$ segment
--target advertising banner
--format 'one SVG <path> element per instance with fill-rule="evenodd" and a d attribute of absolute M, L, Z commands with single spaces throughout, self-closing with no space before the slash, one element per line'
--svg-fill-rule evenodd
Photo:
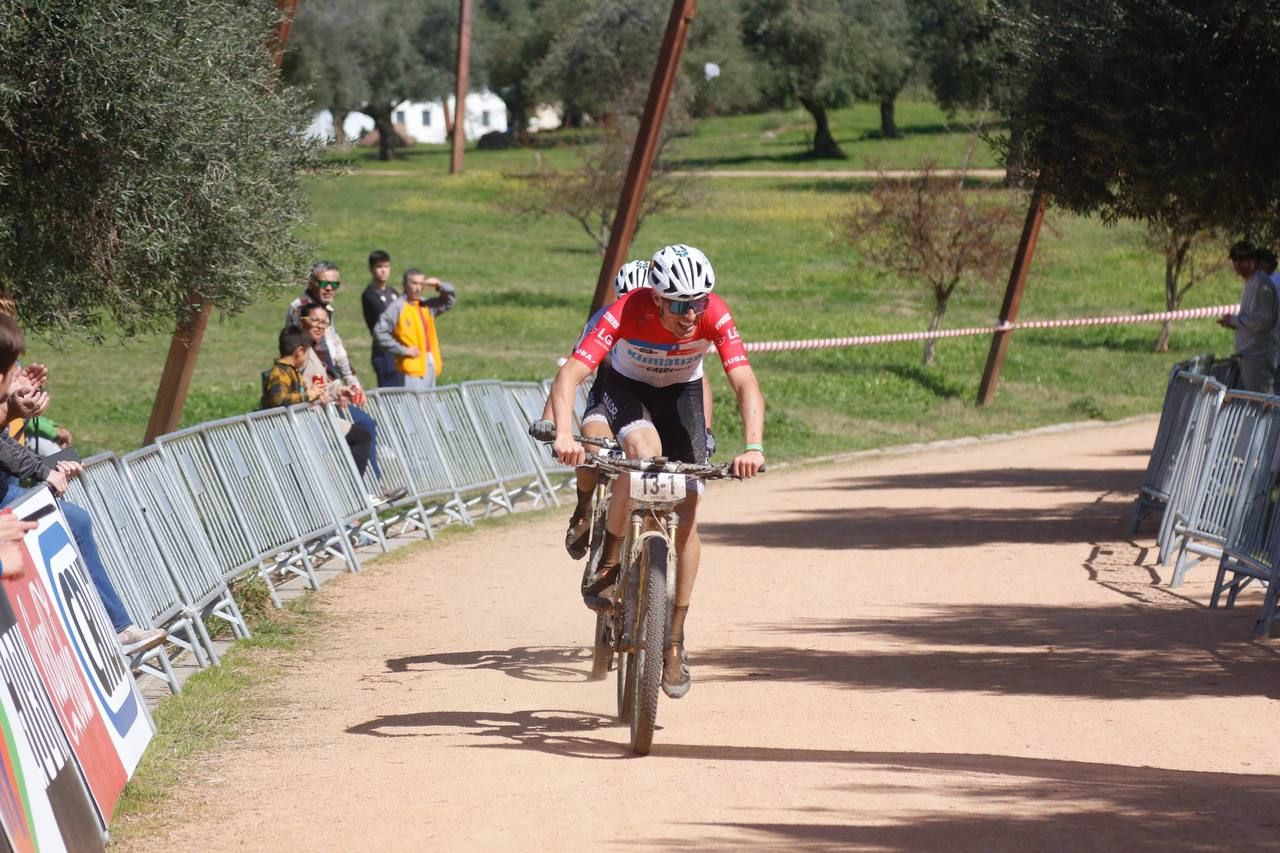
<path fill-rule="evenodd" d="M 90 801 L 69 744 L 64 735 L 6 597 L 0 596 L 0 777 L 0 820 L 11 849 L 20 853 L 24 851 L 99 851 L 103 849 L 102 826 Z"/>
<path fill-rule="evenodd" d="M 39 526 L 24 537 L 31 562 L 24 578 L 3 584 L 26 642 L 106 826 L 122 789 L 139 761 L 154 731 L 120 650 L 113 629 L 99 599 L 65 519 L 49 491 L 41 487 L 11 506 L 17 517 L 35 519 Z"/>

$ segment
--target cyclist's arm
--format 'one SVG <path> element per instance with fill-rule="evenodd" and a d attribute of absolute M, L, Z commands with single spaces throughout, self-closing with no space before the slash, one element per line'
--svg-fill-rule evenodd
<path fill-rule="evenodd" d="M 763 445 L 764 399 L 753 371 L 749 364 L 742 364 L 729 371 L 727 376 L 737 398 L 744 431 L 746 445 Z M 752 450 L 736 454 L 732 464 L 733 474 L 744 477 L 753 477 L 765 462 L 763 452 Z"/>
<path fill-rule="evenodd" d="M 702 380 L 702 386 L 703 408 L 705 425 L 708 430 L 713 429 L 713 395 L 710 383 L 710 374 L 704 372 Z"/>
<path fill-rule="evenodd" d="M 557 373 L 551 390 L 550 399 L 554 421 L 556 425 L 555 453 L 562 463 L 569 465 L 581 465 L 585 459 L 585 452 L 581 445 L 574 439 L 574 398 L 577 387 L 591 372 L 590 367 L 575 358 L 570 358 Z"/>

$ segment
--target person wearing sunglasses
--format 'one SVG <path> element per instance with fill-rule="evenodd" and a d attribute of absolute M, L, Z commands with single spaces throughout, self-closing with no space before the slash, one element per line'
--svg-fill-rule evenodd
<path fill-rule="evenodd" d="M 329 326 L 325 335 L 325 348 L 341 380 L 353 392 L 353 399 L 359 406 L 364 404 L 364 392 L 352 365 L 346 349 L 334 323 L 334 301 L 337 293 L 342 284 L 339 271 L 334 263 L 322 260 L 313 264 L 310 272 L 306 291 L 291 303 L 286 315 L 284 326 L 302 326 L 302 307 L 311 304 L 319 304 L 324 306 L 329 316 Z"/>
<path fill-rule="evenodd" d="M 612 430 L 628 458 L 663 456 L 676 461 L 703 463 L 707 459 L 702 387 L 704 355 L 714 345 L 736 396 L 746 443 L 730 464 L 734 475 L 753 478 L 765 462 L 763 443 L 764 400 L 727 304 L 713 292 L 716 275 L 703 251 L 679 243 L 664 247 L 652 257 L 648 269 L 648 287 L 635 290 L 610 305 L 556 375 L 551 394 L 556 436 L 553 449 L 561 463 L 576 466 L 585 462 L 585 449 L 574 437 L 574 394 L 578 384 L 608 356 L 610 370 L 599 380 L 598 397 Z M 683 697 L 692 684 L 685 647 L 684 625 L 699 567 L 700 546 L 695 517 L 702 483 L 694 483 L 685 502 L 679 507 L 680 525 L 677 541 L 677 587 L 669 641 L 664 657 L 663 691 L 672 698 Z M 628 488 L 613 489 L 597 582 L 584 591 L 584 601 L 592 610 L 610 606 L 605 592 L 616 579 L 627 518 Z"/>

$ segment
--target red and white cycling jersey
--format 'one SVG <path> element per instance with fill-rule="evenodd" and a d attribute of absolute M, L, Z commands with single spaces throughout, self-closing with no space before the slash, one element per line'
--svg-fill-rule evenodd
<path fill-rule="evenodd" d="M 660 309 L 653 302 L 651 289 L 643 288 L 626 295 L 609 306 L 579 343 L 572 356 L 594 371 L 606 354 L 610 354 L 610 366 L 620 374 L 631 379 L 660 387 L 693 381 L 703 377 L 703 358 L 711 344 L 716 347 L 726 372 L 749 364 L 745 348 L 725 301 L 713 293 L 709 298 L 709 307 L 700 316 L 691 338 L 680 340 L 660 324 Z"/>

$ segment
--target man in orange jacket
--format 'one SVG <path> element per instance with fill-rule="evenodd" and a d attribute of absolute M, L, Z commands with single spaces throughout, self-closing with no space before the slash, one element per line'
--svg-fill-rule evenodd
<path fill-rule="evenodd" d="M 403 276 L 404 295 L 383 312 L 374 329 L 374 336 L 379 345 L 396 356 L 396 366 L 402 380 L 401 387 L 419 390 L 433 387 L 442 371 L 443 363 L 434 318 L 453 307 L 456 302 L 456 292 L 453 285 L 433 277 L 428 278 L 421 270 L 414 268 L 406 271 Z M 426 300 L 421 297 L 427 286 L 434 288 L 438 295 Z"/>

